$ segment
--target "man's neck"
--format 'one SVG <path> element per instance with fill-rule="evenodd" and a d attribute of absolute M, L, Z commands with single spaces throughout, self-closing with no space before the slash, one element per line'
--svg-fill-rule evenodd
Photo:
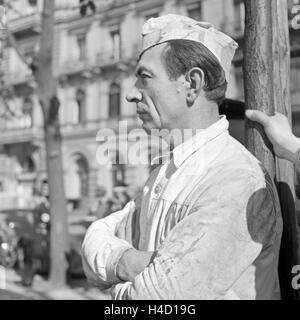
<path fill-rule="evenodd" d="M 169 136 L 163 137 L 169 145 L 171 151 L 177 146 L 183 143 L 191 138 L 197 134 L 202 130 L 205 130 L 218 121 L 219 121 L 220 117 L 217 104 L 212 102 L 205 105 L 199 106 L 190 111 L 186 118 L 184 119 L 183 123 L 179 124 L 177 128 L 172 129 Z"/>

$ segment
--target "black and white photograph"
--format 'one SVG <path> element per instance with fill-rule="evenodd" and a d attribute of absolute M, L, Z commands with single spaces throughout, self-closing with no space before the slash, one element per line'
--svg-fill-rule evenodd
<path fill-rule="evenodd" d="M 146 315 L 201 315 L 196 301 L 211 300 L 300 300 L 300 0 L 0 0 L 0 300 L 101 300 L 99 315 L 136 317 Z M 148 306 L 117 304 L 116 300 L 148 300 Z"/>

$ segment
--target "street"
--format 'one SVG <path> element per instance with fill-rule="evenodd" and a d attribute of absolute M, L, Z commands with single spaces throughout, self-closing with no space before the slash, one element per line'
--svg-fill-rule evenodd
<path fill-rule="evenodd" d="M 105 294 L 101 292 L 96 288 L 90 287 L 85 279 L 73 279 L 67 288 L 57 289 L 52 289 L 49 285 L 49 283 L 39 276 L 35 276 L 34 282 L 32 287 L 25 287 L 21 285 L 21 280 L 19 275 L 13 270 L 8 270 L 6 274 L 6 290 L 0 289 L 0 300 L 109 300 L 110 298 L 109 294 Z"/>

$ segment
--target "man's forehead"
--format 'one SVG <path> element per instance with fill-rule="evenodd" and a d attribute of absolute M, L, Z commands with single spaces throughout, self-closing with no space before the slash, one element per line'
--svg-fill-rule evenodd
<path fill-rule="evenodd" d="M 154 73 L 157 68 L 161 65 L 161 55 L 167 44 L 163 43 L 150 48 L 143 53 L 137 64 L 136 69 L 136 73 L 140 71 L 141 70 L 146 70 Z"/>

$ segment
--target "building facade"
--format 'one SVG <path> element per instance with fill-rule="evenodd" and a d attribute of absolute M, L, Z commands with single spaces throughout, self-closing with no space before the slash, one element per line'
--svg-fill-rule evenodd
<path fill-rule="evenodd" d="M 134 83 L 135 79 L 133 75 L 140 46 L 140 31 L 143 24 L 148 18 L 170 13 L 175 13 L 189 16 L 195 19 L 208 21 L 237 40 L 242 48 L 243 42 L 244 14 L 242 1 L 234 0 L 95 0 L 97 10 L 95 15 L 88 11 L 85 17 L 81 17 L 77 6 L 80 1 L 65 0 L 57 2 L 55 37 L 53 52 L 54 62 L 54 74 L 57 80 L 58 96 L 61 104 L 60 111 L 60 119 L 63 142 L 63 159 L 66 196 L 71 208 L 92 208 L 100 198 L 110 197 L 116 187 L 125 186 L 132 197 L 143 185 L 148 176 L 150 168 L 148 164 L 115 164 L 113 157 L 121 158 L 126 156 L 126 150 L 120 154 L 112 152 L 112 160 L 104 165 L 100 163 L 97 153 L 106 129 L 117 133 L 119 146 L 126 145 L 127 136 L 125 132 L 134 129 L 135 134 L 145 140 L 145 148 L 138 151 L 148 157 L 147 137 L 141 132 L 140 123 L 135 114 L 135 106 L 125 100 L 126 93 Z M 33 205 L 33 195 L 47 179 L 45 163 L 45 151 L 43 139 L 43 117 L 35 91 L 36 86 L 30 70 L 20 59 L 15 50 L 10 47 L 2 48 L 1 57 L 1 95 L 0 106 L 2 113 L 0 120 L 0 209 L 16 207 L 29 207 Z M 15 0 L 11 2 L 13 9 L 7 9 L 8 22 L 7 26 L 14 35 L 20 49 L 29 62 L 38 48 L 39 32 L 41 24 L 40 16 L 42 0 Z M 300 121 L 300 42 L 297 16 L 298 12 L 293 12 L 291 18 L 294 24 L 291 28 L 292 58 L 291 84 L 294 118 L 296 122 Z M 232 68 L 227 97 L 243 101 L 242 49 L 237 52 Z M 128 128 L 120 135 L 120 121 Z M 295 131 L 300 137 L 300 126 L 295 125 Z M 291 0 L 291 6 L 295 6 L 296 2 Z"/>

